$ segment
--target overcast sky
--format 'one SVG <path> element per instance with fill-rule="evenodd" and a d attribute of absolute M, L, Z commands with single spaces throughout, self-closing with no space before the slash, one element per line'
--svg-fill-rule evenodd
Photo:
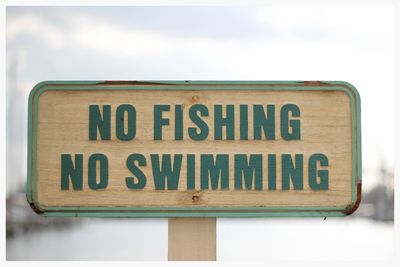
<path fill-rule="evenodd" d="M 306 7 L 106 7 L 7 7 L 6 22 L 8 80 L 7 103 L 7 116 L 8 150 L 7 165 L 12 167 L 7 173 L 8 189 L 25 180 L 27 96 L 31 88 L 38 82 L 45 80 L 243 80 L 345 80 L 356 86 L 361 94 L 362 106 L 363 185 L 367 188 L 376 183 L 379 164 L 384 160 L 390 169 L 393 165 L 393 13 L 390 7 L 332 7 L 326 8 Z"/>

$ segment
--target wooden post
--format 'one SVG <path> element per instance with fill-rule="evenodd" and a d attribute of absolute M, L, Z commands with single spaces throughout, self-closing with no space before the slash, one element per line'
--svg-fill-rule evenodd
<path fill-rule="evenodd" d="M 168 261 L 216 261 L 216 218 L 169 218 L 168 223 Z"/>

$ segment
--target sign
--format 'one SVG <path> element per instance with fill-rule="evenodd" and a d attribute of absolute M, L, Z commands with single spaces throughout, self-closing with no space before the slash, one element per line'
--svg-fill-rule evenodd
<path fill-rule="evenodd" d="M 361 196 L 360 98 L 356 89 L 346 82 L 186 82 L 131 82 L 127 81 L 77 82 L 42 82 L 32 90 L 29 101 L 29 133 L 27 199 L 34 210 L 47 216 L 114 216 L 118 217 L 237 216 L 338 216 L 351 214 L 358 206 Z"/>

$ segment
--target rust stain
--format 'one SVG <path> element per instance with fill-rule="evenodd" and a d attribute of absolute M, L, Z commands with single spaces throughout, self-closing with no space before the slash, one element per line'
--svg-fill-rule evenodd
<path fill-rule="evenodd" d="M 359 206 L 361 201 L 361 195 L 362 185 L 363 184 L 359 183 L 357 185 L 357 199 L 354 205 L 349 205 L 343 212 L 343 214 L 348 215 L 349 215 L 355 212 Z"/>
<path fill-rule="evenodd" d="M 30 207 L 38 214 L 40 215 L 44 213 L 44 211 L 43 211 L 37 207 L 36 207 L 34 203 L 29 203 Z"/>
<path fill-rule="evenodd" d="M 95 85 L 173 85 L 173 83 L 152 82 L 140 81 L 105 81 L 103 82 L 98 83 Z"/>
<path fill-rule="evenodd" d="M 193 95 L 191 101 L 194 103 L 198 103 L 199 101 L 199 96 L 198 95 L 194 95 L 194 97 Z"/>
<path fill-rule="evenodd" d="M 303 80 L 302 85 L 309 86 L 328 86 L 331 85 L 320 81 L 304 81 Z"/>

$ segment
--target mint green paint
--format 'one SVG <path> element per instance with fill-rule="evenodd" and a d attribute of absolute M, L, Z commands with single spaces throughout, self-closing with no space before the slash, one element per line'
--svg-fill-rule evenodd
<path fill-rule="evenodd" d="M 163 118 L 163 112 L 166 111 L 170 111 L 170 105 L 154 105 L 154 124 L 153 128 L 154 132 L 154 140 L 162 140 L 162 126 L 165 125 L 169 125 L 169 119 Z"/>
<path fill-rule="evenodd" d="M 141 154 L 134 153 L 134 154 L 129 155 L 126 161 L 126 165 L 127 167 L 131 172 L 134 176 L 135 177 L 126 177 L 125 180 L 127 187 L 131 189 L 142 189 L 145 187 L 147 180 L 145 175 L 142 171 L 138 166 L 147 166 L 146 165 L 146 158 Z M 135 163 L 136 161 L 138 165 L 137 167 Z"/>
<path fill-rule="evenodd" d="M 111 105 L 103 105 L 102 108 L 102 113 L 101 115 L 100 109 L 98 105 L 90 105 L 89 108 L 89 140 L 98 140 L 97 133 L 97 128 L 98 130 L 102 141 L 103 140 L 110 140 L 111 138 Z"/>
<path fill-rule="evenodd" d="M 262 140 L 262 136 L 261 131 L 262 129 L 267 140 L 275 140 L 275 105 L 267 105 L 267 114 L 265 114 L 263 105 L 254 105 L 253 112 L 254 121 L 253 128 L 254 136 L 254 140 Z"/>
<path fill-rule="evenodd" d="M 297 210 L 308 211 L 310 212 L 318 210 L 325 211 L 340 211 L 345 209 L 347 205 L 345 206 L 340 206 L 324 207 L 320 209 L 319 206 L 311 207 L 292 206 L 290 207 L 248 207 L 226 208 L 203 207 L 199 210 L 210 211 L 215 211 L 219 210 L 224 211 L 252 211 L 256 212 L 271 211 L 277 212 L 281 211 L 288 212 L 294 212 Z M 126 207 L 88 207 L 70 206 L 68 207 L 62 207 L 61 210 L 72 212 L 77 210 L 82 211 L 91 212 L 100 211 L 115 212 L 120 210 L 125 212 L 132 211 L 150 211 L 154 212 L 160 210 L 172 212 L 176 211 L 183 212 L 188 211 L 195 212 L 200 209 L 197 207 L 189 207 L 185 208 L 181 207 L 140 207 L 136 208 Z M 58 211 L 61 209 L 58 207 L 46 207 L 46 210 L 53 211 Z"/>
<path fill-rule="evenodd" d="M 308 168 L 309 172 L 308 177 L 309 175 L 309 184 L 312 190 L 328 190 L 329 184 L 329 171 L 327 170 L 317 170 L 317 163 L 318 161 L 320 166 L 327 167 L 328 165 L 328 160 L 327 156 L 321 153 L 317 153 L 310 156 L 309 161 Z M 319 182 L 317 181 L 317 177 L 319 177 Z"/>
<path fill-rule="evenodd" d="M 302 190 L 303 188 L 303 155 L 301 154 L 295 154 L 295 163 L 293 163 L 292 156 L 289 154 L 282 154 L 281 160 L 282 162 L 282 190 L 288 190 L 291 188 L 290 185 L 290 180 L 292 183 L 294 191 L 295 190 Z"/>
<path fill-rule="evenodd" d="M 218 212 L 208 211 L 203 213 L 197 212 L 199 213 L 179 213 L 175 212 L 173 213 L 167 212 L 145 213 L 141 213 L 138 215 L 137 213 L 121 212 L 92 212 L 88 213 L 68 212 L 59 212 L 45 213 L 44 216 L 49 217 L 111 217 L 115 218 L 118 217 L 122 218 L 131 217 L 156 218 L 175 217 L 235 217 L 233 218 L 242 217 L 250 218 L 271 217 L 343 217 L 343 213 L 339 212 L 276 212 L 260 213 L 250 212 L 242 213 L 238 214 L 237 212 Z"/>
<path fill-rule="evenodd" d="M 235 166 L 234 164 L 234 181 L 235 185 L 234 186 L 235 190 L 243 190 L 243 181 L 244 179 L 245 189 L 250 191 L 253 187 L 253 180 L 254 182 L 254 189 L 259 190 L 263 190 L 263 173 L 262 154 L 251 154 L 249 160 L 246 154 L 236 154 L 234 157 Z"/>
<path fill-rule="evenodd" d="M 61 190 L 69 190 L 69 185 L 71 180 L 72 188 L 74 190 L 82 190 L 83 186 L 83 154 L 76 154 L 73 161 L 70 154 L 61 154 Z"/>
<path fill-rule="evenodd" d="M 173 161 L 173 166 L 171 160 L 171 155 L 167 154 L 163 154 L 161 161 L 161 167 L 160 165 L 159 154 L 151 154 L 152 169 L 153 173 L 155 188 L 157 190 L 166 190 L 165 184 L 165 180 L 167 180 L 167 190 L 177 190 L 178 186 L 181 168 L 182 162 L 182 154 L 175 154 Z"/>
<path fill-rule="evenodd" d="M 300 117 L 300 110 L 298 106 L 294 104 L 286 104 L 282 106 L 281 111 L 281 135 L 284 140 L 300 140 L 300 135 L 301 137 L 300 130 L 301 132 L 300 124 L 300 120 L 289 120 L 289 112 L 291 113 L 292 117 Z"/>
<path fill-rule="evenodd" d="M 201 189 L 210 189 L 209 182 L 210 181 L 212 190 L 219 190 L 219 180 L 221 185 L 220 189 L 224 190 L 229 189 L 229 156 L 226 154 L 219 154 L 215 156 L 215 162 L 214 159 L 214 154 L 201 154 L 201 168 L 200 173 Z"/>
<path fill-rule="evenodd" d="M 90 189 L 95 190 L 104 189 L 107 187 L 108 183 L 108 159 L 106 155 L 100 153 L 91 154 L 88 160 L 88 184 Z M 97 174 L 97 166 L 99 166 L 100 172 L 101 173 Z"/>
<path fill-rule="evenodd" d="M 189 137 L 193 140 L 199 141 L 204 140 L 208 137 L 209 131 L 209 129 L 207 123 L 200 117 L 207 117 L 209 114 L 208 110 L 206 106 L 201 104 L 194 104 L 189 110 L 189 116 L 191 120 L 197 127 L 189 127 L 188 132 L 189 133 Z"/>
<path fill-rule="evenodd" d="M 222 107 L 222 105 L 214 105 L 214 139 L 217 140 L 234 140 L 235 136 L 234 135 L 235 126 L 234 121 L 234 105 L 226 105 L 226 114 L 227 115 L 223 116 Z M 223 127 L 227 128 L 226 129 L 226 138 L 223 138 Z"/>
<path fill-rule="evenodd" d="M 160 83 L 160 85 L 134 85 L 130 86 L 122 85 L 103 85 L 101 81 L 46 81 L 37 84 L 30 92 L 28 106 L 28 149 L 27 178 L 26 193 L 28 202 L 34 204 L 36 208 L 44 212 L 43 216 L 122 217 L 248 217 L 309 217 L 344 216 L 342 211 L 357 202 L 357 183 L 361 183 L 362 179 L 361 174 L 362 163 L 361 158 L 361 124 L 360 107 L 361 103 L 360 96 L 356 88 L 347 82 L 339 81 L 324 81 L 317 85 L 309 86 L 300 81 L 196 81 L 146 81 L 153 83 Z M 160 208 L 148 207 L 53 207 L 41 205 L 37 197 L 36 146 L 38 100 L 40 95 L 46 91 L 69 90 L 175 90 L 228 90 L 259 90 L 282 91 L 341 91 L 347 94 L 350 99 L 352 127 L 352 200 L 347 206 L 311 207 L 253 207 L 229 209 L 225 208 L 203 208 L 200 212 L 197 207 L 193 208 L 170 207 L 161 209 L 168 212 L 159 212 Z M 224 213 L 212 212 L 216 210 L 224 210 Z M 156 209 L 157 213 L 147 212 Z M 244 88 L 243 85 L 251 85 Z"/>
<path fill-rule="evenodd" d="M 132 140 L 136 135 L 136 111 L 135 107 L 129 104 L 123 104 L 119 106 L 118 107 L 116 111 L 116 135 L 119 140 L 126 141 Z M 127 122 L 127 129 L 125 129 L 125 119 Z"/>

